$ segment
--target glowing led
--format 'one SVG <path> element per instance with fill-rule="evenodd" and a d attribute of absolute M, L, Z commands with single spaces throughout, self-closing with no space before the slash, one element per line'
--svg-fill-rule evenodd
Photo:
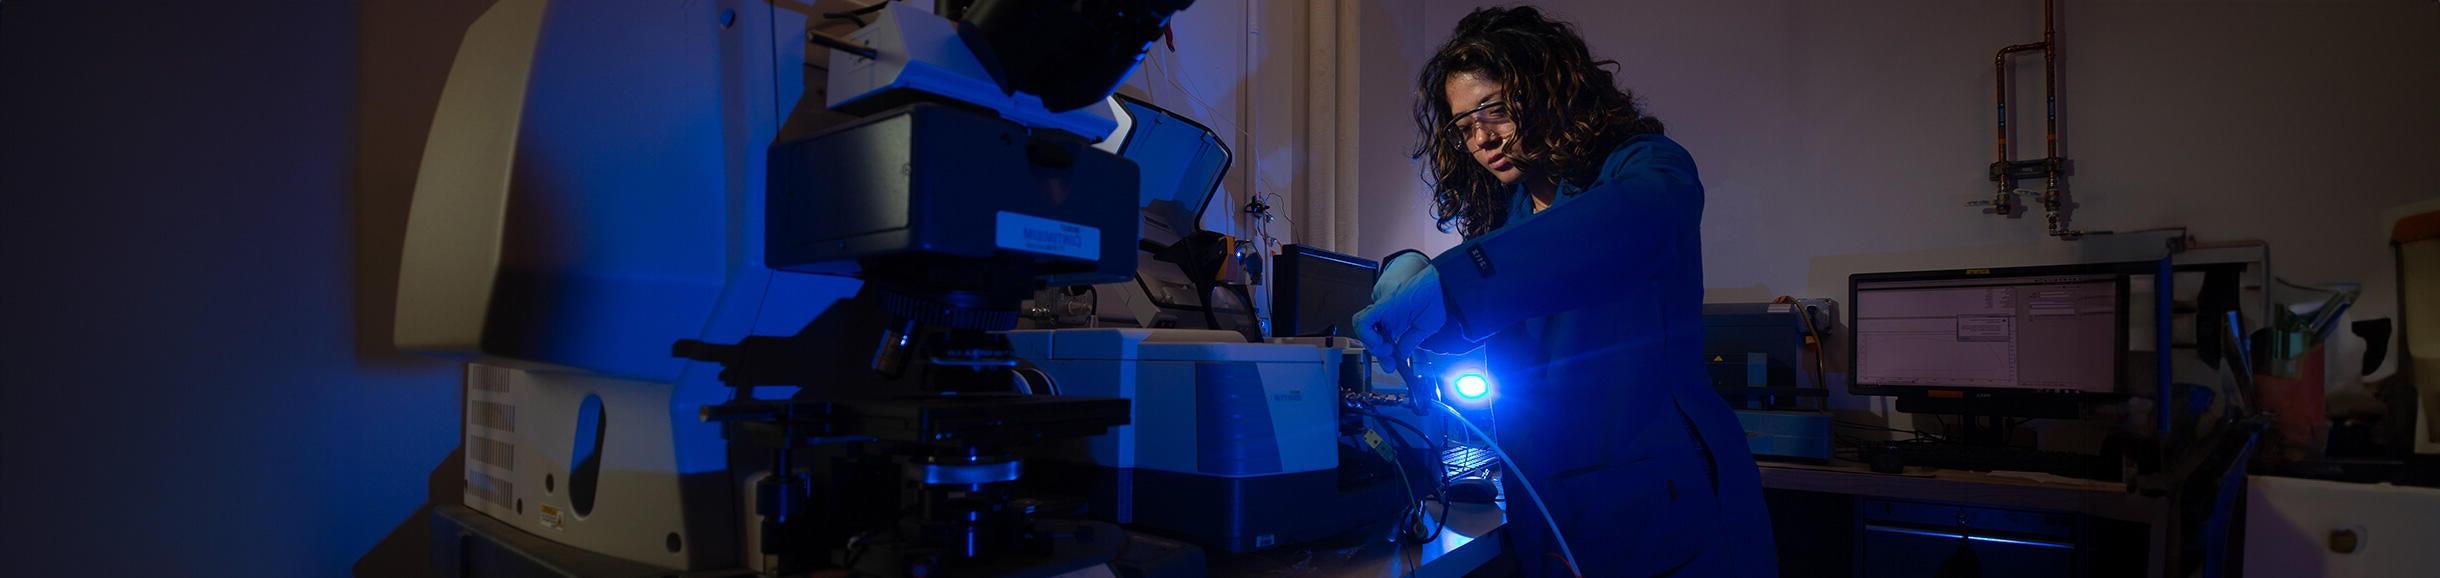
<path fill-rule="evenodd" d="M 1454 381 L 1456 393 L 1463 399 L 1478 399 L 1488 394 L 1490 389 L 1486 378 L 1479 374 L 1469 373 L 1460 376 Z"/>

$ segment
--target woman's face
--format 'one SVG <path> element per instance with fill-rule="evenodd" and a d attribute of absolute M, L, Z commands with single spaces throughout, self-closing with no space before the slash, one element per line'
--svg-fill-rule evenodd
<path fill-rule="evenodd" d="M 1443 86 L 1452 123 L 1447 129 L 1449 145 L 1457 147 L 1494 175 L 1502 184 L 1511 184 L 1522 178 L 1523 172 L 1513 164 L 1505 152 L 1513 140 L 1515 125 L 1507 115 L 1502 97 L 1502 85 L 1478 72 L 1462 72 L 1451 75 Z"/>

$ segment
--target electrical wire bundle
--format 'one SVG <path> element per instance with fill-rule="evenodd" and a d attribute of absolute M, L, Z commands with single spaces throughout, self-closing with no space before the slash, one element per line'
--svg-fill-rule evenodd
<path fill-rule="evenodd" d="M 1573 553 L 1562 531 L 1530 480 L 1514 466 L 1515 462 L 1492 437 L 1455 408 L 1442 401 L 1434 400 L 1428 404 L 1444 412 L 1478 439 L 1508 468 L 1507 475 L 1515 479 L 1535 508 L 1544 513 L 1542 517 L 1560 550 L 1560 554 L 1571 574 L 1581 576 Z M 1447 478 L 1439 468 L 1434 468 L 1435 488 L 1428 500 L 1443 503 L 1444 511 L 1428 532 L 1423 530 L 1423 517 L 1429 517 L 1426 498 L 1412 494 L 1414 486 L 1405 474 L 1406 469 L 1393 451 L 1390 461 L 1409 493 L 1409 508 L 1402 512 L 1395 537 L 1404 543 L 1421 544 L 1437 540 L 1446 527 Z M 1424 440 L 1434 439 L 1412 423 L 1374 411 L 1375 407 L 1348 397 L 1342 405 L 1351 412 L 1377 421 L 1385 426 L 1403 429 Z M 1447 439 L 1443 436 L 1441 444 L 1432 449 L 1434 460 L 1445 454 Z M 1407 445 L 1395 435 L 1389 436 L 1398 446 Z"/>
<path fill-rule="evenodd" d="M 1417 448 L 1406 443 L 1405 438 L 1392 434 L 1385 438 L 1397 448 L 1388 453 L 1390 466 L 1397 473 L 1402 487 L 1408 495 L 1406 508 L 1401 511 L 1395 534 L 1402 542 L 1416 544 L 1427 543 L 1437 539 L 1446 526 L 1446 515 L 1438 516 L 1428 532 L 1423 530 L 1427 518 L 1431 518 L 1427 502 L 1436 501 L 1446 504 L 1447 480 L 1436 467 L 1432 468 L 1433 492 L 1422 496 L 1415 494 L 1415 487 L 1400 455 L 1428 450 L 1435 461 L 1445 452 L 1447 442 L 1444 435 L 1440 443 L 1430 448 Z M 1377 412 L 1364 405 L 1350 403 L 1351 411 L 1381 424 L 1384 431 L 1393 428 L 1402 429 L 1427 442 L 1433 439 L 1418 427 L 1406 421 Z"/>

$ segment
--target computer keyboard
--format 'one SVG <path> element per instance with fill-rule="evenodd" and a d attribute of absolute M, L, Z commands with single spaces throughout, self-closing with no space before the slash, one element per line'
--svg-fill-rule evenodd
<path fill-rule="evenodd" d="M 1445 480 L 1452 480 L 1464 477 L 1500 465 L 1497 455 L 1487 449 L 1458 445 L 1453 445 L 1442 454 Z"/>

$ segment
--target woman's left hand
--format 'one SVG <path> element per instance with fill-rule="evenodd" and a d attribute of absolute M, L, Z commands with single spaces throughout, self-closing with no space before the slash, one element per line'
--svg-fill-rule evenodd
<path fill-rule="evenodd" d="M 1370 350 L 1381 353 L 1386 372 L 1397 374 L 1396 364 L 1411 357 L 1420 344 L 1440 331 L 1448 321 L 1443 292 L 1436 270 L 1427 266 L 1386 296 L 1376 299 L 1375 303 L 1355 315 L 1356 335 Z"/>

